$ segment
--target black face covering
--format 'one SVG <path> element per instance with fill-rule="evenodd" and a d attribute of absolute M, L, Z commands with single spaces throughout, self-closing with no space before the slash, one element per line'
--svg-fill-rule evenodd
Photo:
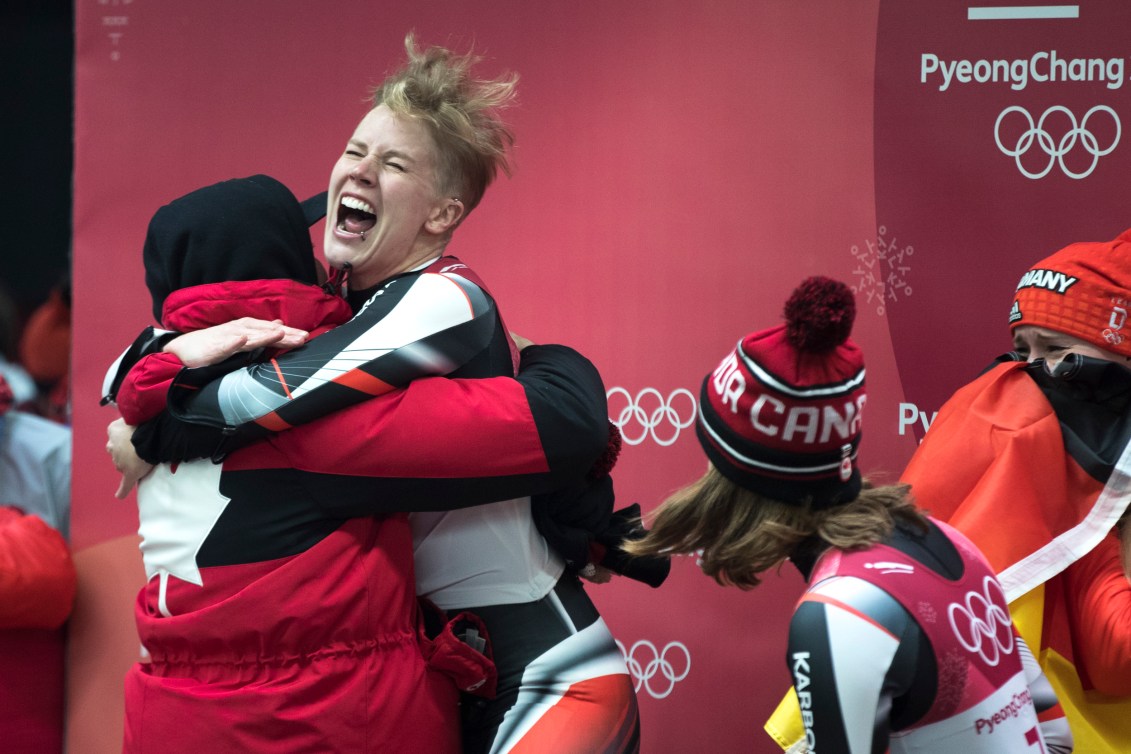
<path fill-rule="evenodd" d="M 310 284 L 317 284 L 316 265 L 308 225 L 323 214 L 304 207 L 283 184 L 265 174 L 247 178 L 233 179 L 196 190 L 160 208 L 150 222 L 143 252 L 147 285 L 152 297 L 154 315 L 160 322 L 164 300 L 177 289 L 209 283 L 263 279 L 288 279 Z"/>
<path fill-rule="evenodd" d="M 1050 367 L 1042 360 L 1034 361 L 1030 368 L 1039 384 L 1047 384 L 1059 392 L 1067 394 L 1077 400 L 1091 402 L 1108 408 L 1117 413 L 1126 413 L 1131 395 L 1131 369 L 1118 362 L 1073 353 L 1068 355 L 1054 366 Z"/>
<path fill-rule="evenodd" d="M 1050 370 L 1043 360 L 1034 361 L 1025 368 L 1027 372 L 1049 400 L 1059 420 L 1067 449 L 1086 471 L 1097 479 L 1107 479 L 1131 438 L 1131 370 L 1119 363 L 1071 353 Z"/>

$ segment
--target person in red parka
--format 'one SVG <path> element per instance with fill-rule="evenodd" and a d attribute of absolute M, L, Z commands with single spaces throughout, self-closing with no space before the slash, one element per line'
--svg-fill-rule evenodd
<path fill-rule="evenodd" d="M 0 376 L 0 495 L 0 740 L 5 751 L 60 753 L 63 746 L 64 624 L 71 612 L 76 588 L 76 573 L 64 535 L 43 519 L 68 514 L 70 465 L 70 434 L 65 428 L 36 416 L 11 410 L 12 394 Z"/>

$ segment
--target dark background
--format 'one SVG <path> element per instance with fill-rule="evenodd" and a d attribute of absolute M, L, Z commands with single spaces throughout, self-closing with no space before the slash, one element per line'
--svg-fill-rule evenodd
<path fill-rule="evenodd" d="M 73 0 L 5 0 L 0 11 L 0 54 L 5 108 L 3 139 L 2 202 L 6 244 L 0 266 L 0 284 L 15 301 L 21 319 L 48 295 L 51 289 L 69 274 L 72 232 L 73 100 Z"/>

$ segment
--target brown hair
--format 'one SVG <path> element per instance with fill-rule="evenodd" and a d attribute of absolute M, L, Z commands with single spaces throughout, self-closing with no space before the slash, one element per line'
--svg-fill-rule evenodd
<path fill-rule="evenodd" d="M 926 531 L 926 520 L 912 501 L 908 484 L 875 487 L 865 481 L 863 491 L 850 503 L 815 511 L 804 505 L 785 504 L 765 497 L 732 483 L 711 466 L 703 477 L 671 495 L 653 512 L 651 532 L 642 539 L 624 543 L 623 548 L 633 555 L 698 554 L 701 569 L 719 583 L 750 590 L 761 582 L 757 575 L 783 562 L 804 542 L 814 538 L 830 546 L 847 550 L 867 547 L 889 537 L 898 518 Z"/>
<path fill-rule="evenodd" d="M 418 50 L 411 32 L 404 40 L 408 58 L 404 67 L 388 77 L 372 93 L 372 107 L 384 105 L 395 113 L 420 120 L 426 125 L 439 151 L 438 176 L 440 192 L 461 200 L 466 210 L 464 216 L 476 206 L 500 169 L 510 175 L 507 151 L 514 141 L 512 132 L 495 112 L 513 103 L 518 76 L 512 73 L 493 80 L 474 79 L 470 70 L 481 59 L 471 53 L 460 55 L 438 45 Z"/>

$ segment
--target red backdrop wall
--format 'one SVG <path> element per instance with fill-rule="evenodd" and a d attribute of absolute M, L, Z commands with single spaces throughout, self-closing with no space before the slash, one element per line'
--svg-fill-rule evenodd
<path fill-rule="evenodd" d="M 78 0 L 76 30 L 74 469 L 73 534 L 81 585 L 71 632 L 67 739 L 71 753 L 120 751 L 121 677 L 140 650 L 132 626 L 132 600 L 144 577 L 136 545 L 136 508 L 113 498 L 117 478 L 102 448 L 113 410 L 97 406 L 103 371 L 151 316 L 140 253 L 148 218 L 158 206 L 193 188 L 231 177 L 270 172 L 304 196 L 324 189 L 330 167 L 365 109 L 365 91 L 402 58 L 402 37 L 412 28 L 424 42 L 480 49 L 488 72 L 519 71 L 521 105 L 509 115 L 518 135 L 515 175 L 495 185 L 449 247 L 488 279 L 513 328 L 533 339 L 573 344 L 598 363 L 610 392 L 610 412 L 628 439 L 616 476 L 619 498 L 649 508 L 705 468 L 690 422 L 700 381 L 742 334 L 777 322 L 784 297 L 803 277 L 820 272 L 852 283 L 861 303 L 855 335 L 867 353 L 869 392 L 863 467 L 897 475 L 943 399 L 1008 345 L 1007 314 L 1012 288 L 1029 263 L 1071 241 L 1112 237 L 1131 223 L 1124 186 L 1131 156 L 1119 126 L 1128 109 L 1125 31 L 1131 23 L 1131 7 L 1119 0 L 1082 2 L 1074 19 L 974 20 L 960 1 L 797 3 L 780 0 L 653 1 L 645 5 L 596 0 L 379 2 Z M 760 726 L 789 683 L 783 660 L 786 624 L 802 581 L 788 567 L 751 594 L 718 587 L 683 558 L 660 591 L 624 582 L 589 589 L 626 651 L 640 687 L 645 752 L 775 751 Z M 1098 66 L 1064 64 L 1062 78 L 1051 60 L 1101 60 Z"/>

